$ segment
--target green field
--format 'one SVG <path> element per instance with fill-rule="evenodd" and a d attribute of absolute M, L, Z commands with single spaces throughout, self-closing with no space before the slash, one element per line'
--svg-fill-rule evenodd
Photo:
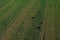
<path fill-rule="evenodd" d="M 0 0 L 0 40 L 60 40 L 60 24 L 59 26 L 60 22 L 60 0 Z"/>

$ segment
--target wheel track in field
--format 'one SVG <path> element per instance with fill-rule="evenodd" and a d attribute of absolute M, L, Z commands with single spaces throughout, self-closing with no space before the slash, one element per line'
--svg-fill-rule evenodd
<path fill-rule="evenodd" d="M 44 40 L 45 34 L 45 28 L 47 27 L 45 27 L 47 23 L 47 14 L 48 16 L 47 11 L 48 11 L 47 0 L 46 0 L 46 4 L 45 13 L 46 13 L 43 20 L 43 24 L 41 26 L 41 30 L 40 35 L 38 39 L 39 40 Z"/>
<path fill-rule="evenodd" d="M 26 14 L 23 13 L 28 12 L 28 10 L 27 9 L 29 9 L 31 5 L 29 6 L 28 4 L 27 8 L 24 9 L 24 10 L 22 11 L 22 14 L 20 14 L 20 15 L 17 19 L 12 25 L 10 25 L 10 27 L 7 29 L 6 33 L 2 36 L 3 38 L 2 40 L 4 40 L 5 37 L 5 40 L 8 40 L 9 38 L 7 38 L 8 37 L 8 34 L 10 37 L 11 35 L 9 35 L 10 34 L 17 28 L 17 25 L 21 24 L 21 23 L 18 23 L 20 20 L 18 20 L 21 17 L 23 20 L 20 21 L 22 22 L 24 20 L 25 17 L 23 18 L 23 16 L 26 16 Z M 11 29 L 14 28 L 14 29 Z M 24 15 L 22 16 L 22 15 Z M 12 30 L 13 30 L 13 31 Z M 7 37 L 6 37 L 7 36 Z"/>
<path fill-rule="evenodd" d="M 46 8 L 47 9 L 48 8 L 48 10 L 46 14 L 47 15 L 46 18 L 46 22 L 44 23 L 45 25 L 45 31 L 43 36 L 44 36 L 43 40 L 55 40 L 55 38 L 54 34 L 55 36 L 54 31 L 54 26 L 55 22 L 54 19 L 56 19 L 55 15 L 56 17 L 56 13 L 54 16 L 55 11 L 54 2 L 52 5 L 53 10 L 49 9 L 49 7 Z M 48 5 L 47 4 L 47 6 L 48 6 Z M 49 13 L 50 12 L 52 13 Z"/>
<path fill-rule="evenodd" d="M 58 0 L 55 0 L 55 10 L 56 16 L 55 23 L 54 27 L 55 25 L 55 31 L 54 29 L 55 33 L 55 40 L 60 40 L 60 35 L 56 33 L 60 32 L 56 30 L 58 29 L 56 28 L 57 26 L 58 21 L 57 23 L 58 19 L 58 15 L 59 13 L 58 6 Z"/>
<path fill-rule="evenodd" d="M 50 37 L 49 40 L 55 40 L 55 30 L 54 32 L 55 28 L 55 24 L 56 20 L 55 21 L 57 12 L 56 9 L 57 9 L 56 5 L 55 0 L 53 0 L 53 5 L 52 3 L 53 8 L 52 12 L 51 16 L 52 14 L 51 20 L 48 21 L 51 21 L 50 27 L 48 28 L 50 28 L 49 32 L 50 36 L 49 34 Z"/>

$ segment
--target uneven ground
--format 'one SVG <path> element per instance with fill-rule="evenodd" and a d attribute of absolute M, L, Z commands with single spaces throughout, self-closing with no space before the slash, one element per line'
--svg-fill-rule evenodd
<path fill-rule="evenodd" d="M 60 40 L 60 0 L 0 0 L 0 40 Z"/>

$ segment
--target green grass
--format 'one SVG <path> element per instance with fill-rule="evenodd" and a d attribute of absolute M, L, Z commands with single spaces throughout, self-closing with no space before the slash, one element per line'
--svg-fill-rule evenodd
<path fill-rule="evenodd" d="M 42 30 L 38 29 L 38 27 L 41 27 L 40 23 L 43 22 L 44 19 L 45 18 L 45 8 L 46 8 L 46 2 L 47 0 L 13 0 L 11 1 L 11 0 L 2 0 L 0 1 L 0 40 L 5 40 L 3 38 L 6 37 L 8 40 L 38 40 L 39 37 L 41 37 L 41 36 L 39 36 L 40 35 L 40 32 Z M 60 34 L 59 33 L 60 33 L 60 22 L 59 21 L 60 21 L 60 6 L 59 5 L 60 5 L 60 0 L 59 0 L 56 2 L 56 0 L 54 1 L 54 0 L 48 0 L 48 13 L 50 14 L 48 16 L 50 17 L 48 19 L 49 22 L 52 22 L 53 20 L 52 18 L 55 17 L 53 16 L 55 13 L 52 12 L 53 10 L 52 9 L 56 8 L 54 6 L 56 6 L 55 4 L 57 3 L 57 9 L 56 9 L 58 13 L 57 14 L 56 16 L 58 17 L 56 18 L 55 34 L 56 34 L 56 37 L 55 38 L 56 40 L 59 40 L 60 37 Z M 12 33 L 10 32 L 11 34 L 10 34 L 10 37 L 6 36 L 9 35 L 9 33 L 6 33 L 6 31 L 8 31 L 9 27 L 13 28 L 14 30 L 12 30 Z M 16 23 L 17 23 L 17 26 L 16 26 L 18 28 L 14 29 L 14 26 L 11 26 L 12 24 L 14 24 L 16 20 L 17 21 Z M 31 19 L 31 17 L 34 17 L 34 19 Z M 54 4 L 54 6 L 50 4 Z M 50 29 L 51 27 L 49 27 Z M 18 33 L 20 33 L 19 35 Z M 14 1 L 12 2 L 12 1 Z M 27 8 L 29 8 L 27 9 Z M 26 14 L 24 15 L 24 14 Z M 25 18 L 23 19 L 23 18 Z M 19 19 L 17 20 L 17 19 Z M 4 36 L 4 35 L 6 35 Z M 10 38 L 10 37 L 12 37 Z M 39 11 L 39 12 L 38 11 Z M 7 14 L 7 15 L 6 15 Z M 23 15 L 22 14 L 23 14 Z M 21 15 L 22 15 L 22 16 Z M 22 17 L 22 18 L 21 18 Z M 51 20 L 51 21 L 50 21 Z M 7 37 L 8 37 L 8 38 Z"/>
<path fill-rule="evenodd" d="M 7 1 L 1 1 L 0 8 L 1 11 L 0 11 L 0 38 L 6 32 L 7 28 L 9 28 L 9 25 L 12 25 L 12 23 L 14 23 L 14 21 L 17 19 L 18 16 L 23 13 L 20 12 L 24 9 L 24 7 L 26 7 L 26 5 L 32 2 L 32 0 L 14 0 L 13 2 L 15 2 L 10 4 L 10 0 Z M 36 2 L 36 1 L 34 0 L 34 2 L 31 4 L 31 9 L 28 9 L 29 10 L 29 13 L 27 13 L 27 15 L 25 16 L 25 18 L 22 23 L 20 24 L 21 26 L 20 25 L 18 29 L 17 28 L 15 32 L 18 31 L 17 33 L 20 32 L 22 33 L 23 31 L 25 32 L 24 34 L 21 35 L 26 35 L 27 36 L 27 38 L 23 38 L 23 40 L 30 40 L 30 36 L 31 36 L 31 38 L 33 40 L 33 38 L 35 36 L 35 33 L 32 30 L 36 30 L 37 31 L 37 29 L 35 29 L 35 26 L 34 27 L 32 27 L 33 24 L 31 24 L 30 22 L 28 26 L 26 25 L 27 27 L 29 26 L 29 29 L 26 30 L 26 31 L 24 31 L 25 26 L 24 23 L 26 23 L 28 21 L 29 22 L 29 18 L 30 20 L 32 19 L 30 19 L 31 16 L 28 15 L 30 15 L 33 14 L 33 12 L 36 12 L 34 13 L 34 17 L 35 17 L 34 21 L 33 20 L 31 22 L 34 23 L 34 25 L 36 24 L 38 25 L 39 23 L 38 21 L 40 21 L 41 19 L 40 19 L 41 18 L 40 15 L 42 15 L 42 12 L 40 14 L 38 14 L 38 11 L 40 11 L 40 8 L 41 10 L 44 11 L 41 9 L 41 6 L 43 7 L 43 5 L 41 5 L 40 0 L 39 0 Z M 13 37 L 12 37 L 13 39 L 10 40 L 16 40 L 17 37 L 16 36 L 21 37 L 17 35 L 14 32 L 15 35 L 12 35 Z M 15 3 L 16 5 L 15 9 L 13 8 L 13 11 L 12 8 Z M 27 35 L 28 32 L 30 32 L 30 36 L 29 36 L 29 34 Z M 36 40 L 39 37 L 36 35 Z M 36 33 L 36 34 L 39 34 L 39 32 Z M 7 16 L 6 14 L 8 14 Z M 36 19 L 38 20 L 36 21 Z M 33 32 L 32 34 L 31 32 Z M 32 37 L 32 35 L 34 36 Z M 20 38 L 18 38 L 19 40 Z M 20 20 L 21 18 L 19 19 Z M 25 36 L 22 36 L 25 37 Z M 11 22 L 12 21 L 12 23 Z M 31 27 L 31 29 L 30 28 Z M 12 30 L 12 31 L 14 31 Z M 19 31 L 19 30 L 21 30 Z M 39 1 L 39 2 L 38 2 Z M 42 2 L 42 1 L 41 1 Z M 37 2 L 38 2 L 38 3 Z M 43 3 L 42 3 L 43 4 Z M 10 11 L 11 10 L 11 11 Z M 10 12 L 9 11 L 10 11 Z M 36 14 L 37 14 L 37 15 Z M 38 18 L 37 18 L 38 17 Z M 35 23 L 34 22 L 35 22 Z M 31 25 L 31 26 L 30 26 Z M 28 31 L 27 31 L 28 30 Z M 34 35 L 33 34 L 34 34 Z"/>
<path fill-rule="evenodd" d="M 20 14 L 20 12 L 25 7 L 25 5 L 27 5 L 27 4 L 29 1 L 24 3 L 24 0 L 22 0 L 22 2 L 20 3 L 20 5 L 18 5 L 16 4 L 17 7 L 16 8 L 12 13 L 10 13 L 11 14 L 6 16 L 4 14 L 9 14 L 8 10 L 10 10 L 11 8 L 9 8 L 10 7 L 12 6 L 12 4 L 11 5 L 8 5 L 8 7 L 6 7 L 5 9 L 3 9 L 3 14 L 1 10 L 1 14 L 0 15 L 2 15 L 0 16 L 1 17 L 1 16 L 5 16 L 4 18 L 0 18 L 0 31 L 1 31 L 1 34 L 0 35 L 2 34 L 2 33 L 8 27 L 8 25 L 10 25 L 11 20 L 13 22 L 15 18 L 16 19 L 17 17 Z M 7 11 L 8 13 L 6 13 Z M 23 4 L 21 5 L 21 4 Z M 6 9 L 6 8 L 8 8 Z M 7 9 L 9 9 L 7 10 Z M 19 0 L 18 0 L 19 1 Z M 5 12 L 4 12 L 5 11 Z"/>
<path fill-rule="evenodd" d="M 56 36 L 55 34 L 55 36 L 56 40 L 60 40 L 60 7 L 59 3 L 60 5 L 60 0 L 56 0 L 57 7 L 57 11 L 56 9 L 57 13 L 56 18 L 57 16 L 56 20 L 55 31 Z"/>

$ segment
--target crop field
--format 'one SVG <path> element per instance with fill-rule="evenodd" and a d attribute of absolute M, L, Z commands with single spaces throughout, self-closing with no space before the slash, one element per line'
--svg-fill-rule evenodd
<path fill-rule="evenodd" d="M 60 40 L 60 0 L 0 0 L 0 40 Z"/>

